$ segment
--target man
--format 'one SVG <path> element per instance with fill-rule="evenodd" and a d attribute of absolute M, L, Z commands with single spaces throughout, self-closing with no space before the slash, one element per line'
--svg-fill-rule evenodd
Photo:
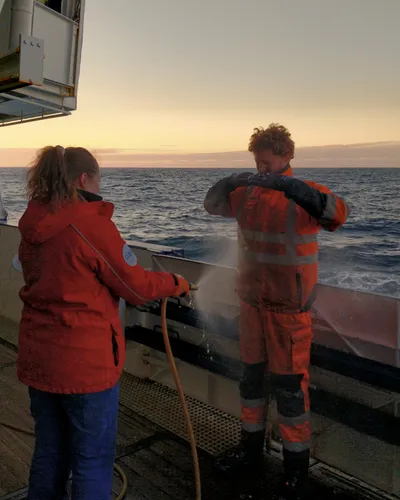
<path fill-rule="evenodd" d="M 308 473 L 311 433 L 309 415 L 310 404 L 308 391 L 310 352 L 312 337 L 310 310 L 315 299 L 318 274 L 318 248 L 317 235 L 320 230 L 334 231 L 346 222 L 348 210 L 345 202 L 325 187 L 312 182 L 295 179 L 289 161 L 294 158 L 295 145 L 287 128 L 272 123 L 267 129 L 255 129 L 248 148 L 255 158 L 258 174 L 245 173 L 224 178 L 211 187 L 205 198 L 204 207 L 209 214 L 236 218 L 238 223 L 239 260 L 238 264 L 237 291 L 241 301 L 240 324 L 240 347 L 244 370 L 240 385 L 242 425 L 241 444 L 217 459 L 217 467 L 224 472 L 231 472 L 261 464 L 265 437 L 266 417 L 266 372 L 268 372 L 268 385 L 277 402 L 280 432 L 282 437 L 285 475 L 281 495 L 288 499 L 300 499 L 304 493 Z"/>

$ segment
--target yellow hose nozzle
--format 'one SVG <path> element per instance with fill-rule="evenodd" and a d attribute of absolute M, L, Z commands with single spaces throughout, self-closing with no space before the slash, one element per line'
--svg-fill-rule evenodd
<path fill-rule="evenodd" d="M 193 284 L 189 284 L 189 290 L 192 291 L 197 291 L 199 289 L 198 285 Z"/>

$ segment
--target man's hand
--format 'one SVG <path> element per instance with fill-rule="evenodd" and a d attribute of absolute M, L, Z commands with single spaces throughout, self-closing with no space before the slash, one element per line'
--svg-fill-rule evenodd
<path fill-rule="evenodd" d="M 232 174 L 229 178 L 229 186 L 234 190 L 242 186 L 246 186 L 248 185 L 248 181 L 252 176 L 253 178 L 254 174 L 249 172 L 242 172 L 244 173 L 236 174 Z"/>
<path fill-rule="evenodd" d="M 263 187 L 269 189 L 283 191 L 283 187 L 285 183 L 285 177 L 279 174 L 271 173 L 261 173 L 254 175 L 248 179 L 248 185 L 253 185 Z"/>

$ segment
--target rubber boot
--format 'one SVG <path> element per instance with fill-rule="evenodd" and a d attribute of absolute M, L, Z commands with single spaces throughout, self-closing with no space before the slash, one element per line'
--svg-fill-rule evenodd
<path fill-rule="evenodd" d="M 309 459 L 309 451 L 298 453 L 291 453 L 284 450 L 284 478 L 280 492 L 280 500 L 304 500 L 306 497 L 306 492 L 308 481 Z"/>
<path fill-rule="evenodd" d="M 234 474 L 245 469 L 250 467 L 252 468 L 261 466 L 263 461 L 263 452 L 265 437 L 265 431 L 250 433 L 242 430 L 240 443 L 234 447 L 228 450 L 217 458 L 214 464 L 217 471 L 224 474 Z"/>

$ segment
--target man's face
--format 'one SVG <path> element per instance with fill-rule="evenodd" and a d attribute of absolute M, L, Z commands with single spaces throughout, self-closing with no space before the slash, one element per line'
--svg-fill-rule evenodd
<path fill-rule="evenodd" d="M 275 155 L 269 150 L 265 150 L 258 152 L 254 153 L 254 156 L 258 172 L 261 173 L 279 173 L 287 166 L 291 159 L 290 154 L 284 157 Z"/>

